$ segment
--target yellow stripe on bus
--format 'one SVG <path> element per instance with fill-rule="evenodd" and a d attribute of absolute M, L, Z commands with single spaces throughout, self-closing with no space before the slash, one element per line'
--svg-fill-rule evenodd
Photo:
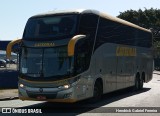
<path fill-rule="evenodd" d="M 73 77 L 69 78 L 56 81 L 42 81 L 44 82 L 36 81 L 31 81 L 24 79 L 23 80 L 20 76 L 19 79 L 25 81 L 26 82 L 33 83 L 37 84 L 35 83 L 42 84 L 68 84 L 68 80 L 73 79 L 71 78 L 75 78 Z"/>

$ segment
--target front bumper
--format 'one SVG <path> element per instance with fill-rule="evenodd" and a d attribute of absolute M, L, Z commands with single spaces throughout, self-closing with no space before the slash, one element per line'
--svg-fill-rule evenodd
<path fill-rule="evenodd" d="M 19 98 L 22 100 L 27 100 L 42 101 L 58 102 L 68 102 L 70 103 L 75 102 L 77 101 L 75 97 L 73 96 L 75 96 L 73 90 L 74 92 L 74 88 L 72 87 L 71 87 L 67 89 L 51 88 L 46 88 L 30 87 L 24 86 L 26 87 L 20 87 L 19 85 Z"/>
<path fill-rule="evenodd" d="M 55 102 L 69 103 L 73 103 L 79 101 L 75 99 L 71 99 L 69 98 L 67 99 L 52 99 L 40 100 L 42 101 Z M 19 99 L 24 100 L 30 100 L 35 101 L 39 101 L 39 100 L 32 98 L 21 96 L 19 96 Z"/>

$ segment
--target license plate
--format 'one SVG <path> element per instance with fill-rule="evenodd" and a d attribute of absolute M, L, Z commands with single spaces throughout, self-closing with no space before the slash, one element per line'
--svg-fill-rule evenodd
<path fill-rule="evenodd" d="M 37 99 L 40 100 L 45 100 L 47 98 L 44 96 L 37 96 Z"/>

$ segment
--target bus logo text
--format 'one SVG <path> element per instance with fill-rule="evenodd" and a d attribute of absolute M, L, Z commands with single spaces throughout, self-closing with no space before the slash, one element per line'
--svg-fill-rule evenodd
<path fill-rule="evenodd" d="M 38 47 L 51 47 L 56 45 L 53 43 L 37 43 L 33 46 Z"/>
<path fill-rule="evenodd" d="M 116 56 L 136 56 L 137 54 L 136 48 L 124 47 L 117 47 L 116 52 Z"/>

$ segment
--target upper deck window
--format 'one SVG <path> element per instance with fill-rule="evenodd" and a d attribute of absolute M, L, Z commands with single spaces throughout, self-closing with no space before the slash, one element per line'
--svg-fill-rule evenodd
<path fill-rule="evenodd" d="M 62 15 L 60 16 L 49 16 L 33 18 L 29 19 L 26 25 L 24 32 L 23 38 L 27 40 L 35 40 L 39 39 L 43 40 L 44 39 L 56 37 L 61 36 L 71 35 L 75 33 L 76 29 L 77 19 L 77 15 Z"/>

